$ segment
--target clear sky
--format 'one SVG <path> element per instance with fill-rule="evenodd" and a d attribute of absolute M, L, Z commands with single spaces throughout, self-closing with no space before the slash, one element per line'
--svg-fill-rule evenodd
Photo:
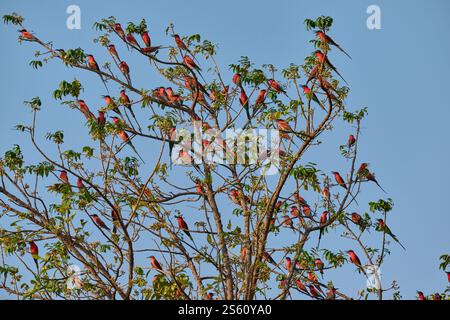
<path fill-rule="evenodd" d="M 385 285 L 394 278 L 399 281 L 403 298 L 414 298 L 416 289 L 428 293 L 445 290 L 446 275 L 438 269 L 438 256 L 450 252 L 450 213 L 448 209 L 450 150 L 449 146 L 450 128 L 448 121 L 450 114 L 449 91 L 450 23 L 450 2 L 445 0 L 421 1 L 346 0 L 293 1 L 183 1 L 179 0 L 163 1 L 16 1 L 0 1 L 0 15 L 15 11 L 24 16 L 29 29 L 53 40 L 58 47 L 76 47 L 80 45 L 95 54 L 103 51 L 91 41 L 97 34 L 91 27 L 94 21 L 113 15 L 123 22 L 147 20 L 155 44 L 162 40 L 165 27 L 173 21 L 179 34 L 201 33 L 202 37 L 219 44 L 218 61 L 224 68 L 246 54 L 256 65 L 271 63 L 282 68 L 293 62 L 300 63 L 312 50 L 308 40 L 312 37 L 304 29 L 303 19 L 326 15 L 334 17 L 333 38 L 344 46 L 354 59 L 349 61 L 344 55 L 333 53 L 333 61 L 350 84 L 352 90 L 346 104 L 351 111 L 367 105 L 369 111 L 361 141 L 360 159 L 370 162 L 380 182 L 394 200 L 395 208 L 389 220 L 391 227 L 407 247 L 406 252 L 394 244 L 382 270 Z M 29 111 L 22 106 L 22 101 L 40 95 L 49 111 L 40 116 L 40 128 L 46 128 L 43 132 L 57 129 L 64 123 L 67 144 L 81 145 L 87 134 L 79 132 L 79 118 L 73 119 L 74 113 L 67 110 L 51 99 L 51 94 L 61 80 L 80 79 L 85 87 L 99 90 L 87 90 L 83 97 L 93 105 L 102 103 L 100 97 L 101 83 L 89 75 L 65 68 L 54 62 L 35 72 L 28 64 L 34 51 L 28 43 L 19 46 L 14 28 L 2 25 L 0 35 L 2 46 L 0 65 L 1 120 L 0 135 L 0 154 L 10 148 L 14 142 L 24 146 L 25 154 L 34 159 L 22 136 L 11 128 L 19 122 L 28 123 Z M 336 286 L 354 292 L 365 285 L 363 277 L 356 278 L 354 269 L 347 268 L 335 282 Z M 67 30 L 66 25 L 66 7 L 72 4 L 80 5 L 82 22 L 81 30 Z M 369 30 L 366 26 L 367 6 L 377 4 L 381 10 L 381 30 Z M 335 135 L 328 135 L 331 145 L 341 143 L 349 133 L 338 126 Z M 139 80 L 147 78 L 149 88 L 159 86 L 155 76 L 139 71 Z M 373 187 L 361 196 L 367 202 L 383 195 Z M 316 160 L 331 172 L 335 165 L 332 158 Z M 131 70 L 138 70 L 138 60 L 129 59 Z"/>

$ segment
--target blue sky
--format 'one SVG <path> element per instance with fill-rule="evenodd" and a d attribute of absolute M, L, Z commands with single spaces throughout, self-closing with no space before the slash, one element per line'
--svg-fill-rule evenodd
<path fill-rule="evenodd" d="M 202 37 L 219 44 L 218 62 L 224 69 L 245 54 L 257 65 L 271 63 L 282 68 L 293 62 L 300 63 L 312 50 L 308 41 L 312 35 L 304 30 L 303 20 L 321 15 L 331 15 L 334 19 L 332 37 L 344 46 L 353 57 L 351 61 L 341 54 L 333 53 L 333 61 L 350 84 L 352 90 L 346 104 L 350 110 L 368 106 L 370 115 L 365 122 L 361 142 L 360 159 L 370 162 L 380 182 L 394 200 L 395 208 L 389 220 L 391 227 L 407 247 L 407 253 L 394 244 L 382 270 L 385 284 L 394 279 L 398 280 L 403 298 L 413 298 L 417 289 L 428 293 L 445 290 L 446 275 L 438 269 L 438 257 L 450 250 L 450 215 L 447 204 L 450 155 L 449 147 L 450 129 L 448 123 L 450 108 L 448 97 L 449 77 L 450 40 L 445 31 L 450 29 L 450 2 L 444 0 L 424 1 L 331 1 L 185 1 L 79 1 L 0 1 L 0 15 L 15 11 L 26 17 L 26 24 L 30 29 L 54 41 L 58 47 L 75 47 L 81 44 L 89 51 L 101 57 L 102 49 L 91 42 L 96 32 L 90 28 L 95 20 L 113 15 L 124 22 L 146 18 L 154 44 L 163 41 L 164 28 L 173 21 L 179 34 L 201 33 Z M 72 112 L 62 108 L 50 96 L 61 80 L 80 79 L 86 88 L 85 99 L 93 106 L 101 106 L 102 85 L 95 78 L 52 62 L 37 72 L 27 65 L 34 51 L 29 44 L 18 45 L 15 28 L 1 25 L 0 40 L 2 44 L 0 86 L 2 101 L 0 115 L 2 119 L 0 153 L 10 148 L 13 143 L 23 144 L 25 153 L 31 159 L 35 159 L 23 136 L 12 129 L 15 124 L 28 121 L 30 114 L 22 105 L 22 101 L 40 95 L 50 112 L 40 115 L 40 126 L 44 132 L 57 129 L 64 123 L 67 145 L 81 146 L 87 140 Z M 348 268 L 337 279 L 336 286 L 354 292 L 365 284 L 364 279 L 355 280 L 355 270 Z M 69 30 L 65 27 L 67 18 L 66 7 L 72 4 L 80 5 L 82 23 L 81 30 Z M 382 30 L 368 30 L 366 26 L 367 6 L 375 4 L 381 8 Z M 338 125 L 334 134 L 328 136 L 328 145 L 342 144 L 349 132 Z M 154 74 L 140 70 L 136 78 L 152 88 L 159 85 Z M 368 187 L 362 199 L 369 201 L 384 196 L 374 187 Z M 330 171 L 336 167 L 336 163 L 325 158 L 325 154 L 314 160 Z M 139 61 L 131 59 L 127 61 L 132 70 L 138 70 Z M 340 160 L 338 170 L 343 170 L 345 163 Z"/>

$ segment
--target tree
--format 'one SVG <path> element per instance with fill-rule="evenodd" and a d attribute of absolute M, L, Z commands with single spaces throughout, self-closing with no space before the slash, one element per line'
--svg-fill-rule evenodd
<path fill-rule="evenodd" d="M 9 295 L 29 299 L 75 298 L 90 299 L 226 299 L 285 298 L 342 299 L 375 297 L 382 299 L 386 291 L 394 291 L 393 298 L 400 298 L 397 282 L 386 288 L 376 281 L 375 285 L 356 294 L 339 291 L 328 276 L 329 269 L 352 268 L 363 277 L 373 278 L 369 271 L 379 268 L 389 253 L 390 240 L 399 241 L 387 225 L 394 204 L 390 198 L 370 202 L 364 215 L 353 212 L 367 208 L 356 201 L 361 190 L 376 180 L 371 168 L 357 159 L 362 121 L 367 114 L 367 108 L 351 111 L 344 104 L 350 89 L 341 83 L 342 76 L 330 61 L 333 47 L 344 50 L 328 36 L 333 20 L 323 16 L 305 22 L 307 31 L 319 31 L 311 42 L 314 52 L 300 64 L 291 64 L 280 72 L 271 64 L 258 68 L 245 56 L 229 67 L 234 74 L 231 80 L 215 61 L 217 45 L 197 35 L 178 36 L 172 23 L 166 30 L 167 44 L 155 46 L 151 41 L 146 21 L 128 24 L 124 30 L 114 16 L 93 24 L 101 35 L 94 41 L 104 48 L 108 62 L 101 66 L 81 48 L 62 49 L 25 29 L 24 18 L 14 13 L 3 17 L 4 22 L 20 27 L 19 42 L 38 49 L 30 65 L 36 69 L 54 61 L 91 73 L 102 81 L 106 104 L 95 115 L 83 97 L 85 88 L 79 80 L 62 81 L 52 95 L 80 125 L 80 134 L 90 135 L 91 144 L 75 151 L 64 143 L 64 131 L 48 132 L 46 146 L 36 134 L 40 112 L 52 112 L 38 96 L 24 103 L 32 112 L 32 123 L 15 127 L 28 135 L 36 153 L 43 161 L 27 164 L 19 145 L 15 145 L 0 158 L 2 223 L 0 230 L 2 257 L 0 288 Z M 348 169 L 331 176 L 306 159 L 322 146 L 321 141 L 337 122 L 345 122 L 351 135 L 330 158 L 333 166 Z M 169 85 L 141 89 L 125 60 L 132 55 L 141 57 L 143 68 L 150 66 Z M 336 232 L 353 243 L 352 248 L 327 249 L 320 246 L 326 237 L 336 237 Z M 281 142 L 265 149 L 257 129 L 271 129 L 274 137 L 280 136 Z M 380 247 L 369 247 L 364 241 L 380 238 Z M 232 140 L 224 134 L 234 128 L 236 135 Z M 81 266 L 81 271 L 74 275 L 72 265 Z M 228 161 L 217 161 L 217 155 L 226 155 Z M 277 174 L 268 175 L 275 167 Z"/>

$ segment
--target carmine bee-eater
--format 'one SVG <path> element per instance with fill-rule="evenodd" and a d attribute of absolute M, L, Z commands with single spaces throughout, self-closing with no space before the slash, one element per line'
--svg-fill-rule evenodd
<path fill-rule="evenodd" d="M 246 259 L 248 251 L 247 247 L 243 246 L 245 247 L 242 247 L 241 252 L 241 260 L 244 262 Z"/>
<path fill-rule="evenodd" d="M 98 112 L 97 123 L 98 125 L 103 126 L 106 122 L 105 114 L 104 112 L 99 110 Z"/>
<path fill-rule="evenodd" d="M 365 229 L 365 225 L 363 223 L 362 218 L 358 213 L 354 212 L 351 215 L 351 221 L 357 225 L 358 225 L 361 231 L 363 231 Z"/>
<path fill-rule="evenodd" d="M 146 47 L 151 47 L 151 39 L 147 31 L 145 31 L 141 33 L 141 37 Z"/>
<path fill-rule="evenodd" d="M 315 265 L 322 276 L 323 278 L 323 271 L 324 265 L 323 261 L 319 258 L 316 258 L 315 261 Z"/>
<path fill-rule="evenodd" d="M 264 251 L 263 254 L 263 260 L 268 262 L 276 266 L 276 262 L 275 261 L 267 251 Z"/>
<path fill-rule="evenodd" d="M 129 85 L 130 83 L 131 85 L 130 71 L 129 67 L 125 61 L 121 61 L 119 65 L 119 68 L 122 73 L 125 77 Z"/>
<path fill-rule="evenodd" d="M 137 41 L 133 35 L 132 33 L 128 33 L 126 36 L 126 41 L 130 44 L 136 47 L 140 47 Z"/>
<path fill-rule="evenodd" d="M 440 294 L 439 293 L 435 293 L 432 298 L 432 300 L 442 300 L 442 298 Z"/>
<path fill-rule="evenodd" d="M 337 292 L 336 288 L 332 287 L 330 288 L 329 289 L 329 290 L 326 295 L 326 299 L 331 300 L 335 300 L 336 296 L 336 290 Z"/>
<path fill-rule="evenodd" d="M 336 183 L 340 186 L 347 190 L 347 186 L 343 179 L 339 173 L 340 172 L 336 172 L 335 171 L 331 172 L 333 173 Z"/>
<path fill-rule="evenodd" d="M 285 267 L 288 272 L 290 272 L 292 266 L 292 262 L 290 257 L 286 257 L 285 262 Z"/>
<path fill-rule="evenodd" d="M 76 101 L 78 105 L 79 109 L 88 120 L 91 119 L 95 119 L 95 115 L 92 113 L 87 105 L 84 101 L 85 100 L 76 100 Z"/>
<path fill-rule="evenodd" d="M 21 37 L 27 40 L 35 40 L 35 37 L 29 32 L 25 29 L 22 29 L 17 31 L 21 33 Z"/>
<path fill-rule="evenodd" d="M 406 250 L 404 246 L 402 245 L 398 239 L 392 232 L 390 229 L 385 223 L 383 219 L 379 219 L 377 220 L 376 231 L 383 232 L 387 234 L 395 241 L 405 250 Z"/>
<path fill-rule="evenodd" d="M 187 47 L 182 40 L 178 34 L 174 34 L 173 36 L 177 46 L 178 46 L 179 49 L 186 51 L 188 51 L 188 48 Z"/>
<path fill-rule="evenodd" d="M 306 293 L 307 291 L 307 290 L 305 286 L 300 279 L 296 279 L 295 283 L 298 289 L 303 292 Z"/>
<path fill-rule="evenodd" d="M 277 124 L 277 129 L 282 132 L 293 132 L 293 130 L 288 123 L 288 122 L 282 119 L 278 119 L 276 120 Z"/>
<path fill-rule="evenodd" d="M 294 230 L 293 222 L 292 221 L 291 217 L 287 216 L 289 215 L 284 215 L 283 218 L 283 224 L 288 227 Z"/>
<path fill-rule="evenodd" d="M 360 268 L 362 268 L 362 265 L 359 258 L 353 250 L 348 250 L 347 252 L 349 256 L 351 262 Z"/>
<path fill-rule="evenodd" d="M 201 71 L 201 69 L 194 61 L 190 56 L 186 55 L 184 55 L 183 59 L 186 66 L 189 68 L 194 70 Z"/>
<path fill-rule="evenodd" d="M 418 296 L 418 300 L 427 300 L 427 299 L 422 291 L 417 291 Z"/>
<path fill-rule="evenodd" d="M 362 163 L 359 168 L 357 172 L 357 176 L 360 177 L 365 177 L 365 176 L 369 171 L 367 170 L 368 164 L 366 163 Z"/>
<path fill-rule="evenodd" d="M 116 204 L 115 202 L 114 207 L 111 211 L 111 216 L 113 224 L 113 233 L 117 233 L 117 227 L 120 225 L 119 218 L 120 213 L 120 209 L 117 203 Z"/>
<path fill-rule="evenodd" d="M 255 101 L 255 107 L 260 105 L 264 103 L 265 102 L 266 94 L 266 90 L 264 89 L 262 89 L 259 93 Z"/>
<path fill-rule="evenodd" d="M 90 69 L 96 72 L 97 72 L 107 91 L 109 91 L 106 85 L 106 83 L 104 79 L 98 64 L 95 59 L 93 55 L 90 54 L 86 56 L 88 59 L 87 64 L 89 68 Z"/>
<path fill-rule="evenodd" d="M 367 180 L 376 183 L 379 188 L 385 193 L 387 193 L 381 186 L 376 179 L 373 173 L 368 172 L 365 177 L 366 177 Z"/>
<path fill-rule="evenodd" d="M 29 241 L 29 251 L 36 265 L 37 270 L 39 269 L 38 258 L 39 254 L 39 250 L 38 247 L 34 241 Z"/>
<path fill-rule="evenodd" d="M 306 85 L 302 85 L 303 92 L 308 99 L 308 100 L 312 100 L 311 99 L 321 106 L 322 108 L 322 105 L 319 100 L 316 94 Z"/>
<path fill-rule="evenodd" d="M 329 67 L 347 84 L 348 84 L 347 82 L 337 70 L 334 65 L 330 62 L 327 56 L 323 54 L 320 50 L 318 50 L 314 52 L 318 62 L 321 64 L 325 64 Z"/>
<path fill-rule="evenodd" d="M 60 173 L 59 177 L 63 183 L 68 184 L 69 184 L 69 181 L 67 173 L 65 170 L 62 170 Z"/>
<path fill-rule="evenodd" d="M 81 178 L 78 178 L 77 181 L 77 186 L 80 191 L 83 190 L 87 190 Z"/>
<path fill-rule="evenodd" d="M 114 29 L 115 31 L 119 36 L 121 38 L 124 40 L 125 40 L 125 33 L 123 29 L 122 28 L 120 23 L 116 23 L 114 26 Z"/>
<path fill-rule="evenodd" d="M 149 256 L 152 268 L 158 270 L 158 271 L 163 272 L 163 270 L 160 264 L 154 256 Z"/>
<path fill-rule="evenodd" d="M 121 115 L 121 114 L 120 110 L 115 102 L 111 98 L 109 95 L 104 95 L 101 97 L 103 97 L 107 105 L 107 109 L 110 110 L 111 110 L 119 115 Z"/>
<path fill-rule="evenodd" d="M 324 199 L 328 201 L 330 198 L 330 194 L 329 189 L 328 187 L 324 187 L 322 191 L 322 195 L 324 198 Z"/>
<path fill-rule="evenodd" d="M 242 78 L 240 73 L 237 73 L 233 75 L 232 80 L 235 85 L 240 86 L 241 86 L 241 78 Z"/>
<path fill-rule="evenodd" d="M 204 93 L 204 94 L 209 95 L 208 93 L 202 84 L 197 81 L 196 79 L 191 76 L 184 76 L 185 86 L 188 89 L 192 91 L 196 91 L 197 89 Z"/>
<path fill-rule="evenodd" d="M 353 134 L 350 134 L 348 138 L 347 146 L 350 148 L 355 144 L 356 140 L 356 139 Z"/>
<path fill-rule="evenodd" d="M 91 216 L 95 225 L 97 225 L 97 226 L 106 230 L 110 231 L 110 230 L 97 214 L 92 214 Z"/>
<path fill-rule="evenodd" d="M 321 296 L 320 294 L 313 285 L 309 285 L 308 288 L 309 286 L 309 292 L 312 297 L 317 299 L 322 297 Z"/>
<path fill-rule="evenodd" d="M 139 122 L 138 122 L 133 110 L 132 109 L 132 105 L 131 101 L 129 97 L 126 93 L 124 89 L 123 88 L 120 92 L 119 102 L 126 107 L 127 110 L 129 110 L 133 118 L 137 124 L 140 130 L 140 127 Z"/>
<path fill-rule="evenodd" d="M 278 93 L 282 92 L 282 93 L 286 94 L 286 91 L 280 86 L 278 82 L 273 79 L 269 79 L 271 80 L 268 80 L 269 85 L 274 91 Z"/>
<path fill-rule="evenodd" d="M 300 212 L 299 213 L 299 208 L 298 210 L 297 206 L 291 206 L 291 210 L 290 212 L 293 217 L 298 217 Z"/>
<path fill-rule="evenodd" d="M 131 141 L 128 135 L 125 131 L 122 130 L 117 133 L 120 139 L 125 143 L 132 148 L 132 149 L 141 160 L 144 164 L 145 163 L 144 161 L 137 151 L 135 147 Z"/>
<path fill-rule="evenodd" d="M 450 284 L 450 272 L 446 272 L 448 281 Z"/>
<path fill-rule="evenodd" d="M 114 44 L 110 44 L 109 46 L 108 44 L 108 51 L 111 55 L 112 57 L 116 59 L 120 62 L 121 61 L 119 57 Z"/>
<path fill-rule="evenodd" d="M 202 196 L 205 195 L 205 190 L 201 182 L 199 181 L 201 180 L 197 180 L 196 183 L 196 192 L 200 195 Z"/>
<path fill-rule="evenodd" d="M 240 97 L 239 95 L 239 100 L 241 105 L 244 109 L 246 113 L 248 119 L 250 120 L 251 116 L 250 117 L 249 107 L 249 103 L 248 98 L 243 88 L 241 88 Z"/>
<path fill-rule="evenodd" d="M 316 35 L 321 41 L 326 43 L 330 45 L 332 45 L 336 47 L 351 59 L 352 59 L 350 55 L 343 49 L 330 37 L 323 32 L 321 31 L 316 31 Z"/>
<path fill-rule="evenodd" d="M 321 238 L 323 235 L 325 228 L 326 223 L 327 225 L 328 219 L 328 211 L 324 211 L 321 216 L 319 221 L 319 225 L 320 229 L 318 243 L 317 248 L 319 247 Z"/>
<path fill-rule="evenodd" d="M 183 218 L 182 216 L 176 216 L 176 217 L 178 224 L 179 229 L 183 231 L 191 240 L 193 243 L 194 241 L 192 235 L 190 234 L 188 226 L 186 222 Z"/>

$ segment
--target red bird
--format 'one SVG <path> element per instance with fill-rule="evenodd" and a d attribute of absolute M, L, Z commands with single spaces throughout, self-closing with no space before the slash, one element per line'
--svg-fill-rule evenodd
<path fill-rule="evenodd" d="M 257 106 L 263 104 L 265 100 L 266 96 L 266 90 L 264 89 L 262 89 L 258 95 L 255 101 L 255 106 Z"/>
<path fill-rule="evenodd" d="M 440 294 L 439 293 L 435 293 L 432 298 L 432 300 L 442 300 L 442 298 Z"/>
<path fill-rule="evenodd" d="M 310 101 L 311 99 L 313 100 L 318 104 L 321 106 L 323 106 L 322 105 L 319 100 L 316 94 L 306 85 L 302 85 L 303 92 L 307 97 Z"/>
<path fill-rule="evenodd" d="M 307 292 L 307 290 L 305 286 L 300 279 L 297 279 L 295 282 L 297 287 L 300 291 Z"/>
<path fill-rule="evenodd" d="M 319 247 L 321 238 L 322 237 L 324 232 L 325 226 L 327 224 L 328 218 L 328 211 L 324 211 L 321 216 L 319 221 L 320 231 L 319 236 L 318 243 L 317 247 Z"/>
<path fill-rule="evenodd" d="M 293 217 L 298 217 L 299 215 L 299 210 L 296 206 L 292 206 L 291 209 L 291 211 L 290 212 Z"/>
<path fill-rule="evenodd" d="M 241 257 L 242 261 L 245 261 L 246 259 L 247 254 L 248 250 L 247 247 L 242 247 L 241 252 Z"/>
<path fill-rule="evenodd" d="M 106 122 L 105 113 L 102 111 L 98 111 L 97 123 L 101 126 L 103 126 Z"/>
<path fill-rule="evenodd" d="M 278 92 L 286 93 L 284 89 L 278 84 L 278 82 L 273 79 L 269 79 L 271 80 L 268 80 L 268 82 L 271 88 L 275 90 L 275 92 L 280 93 Z"/>
<path fill-rule="evenodd" d="M 287 271 L 290 272 L 292 265 L 291 259 L 290 257 L 286 257 L 285 262 L 285 266 Z"/>
<path fill-rule="evenodd" d="M 78 105 L 80 110 L 87 119 L 95 119 L 95 117 L 93 113 L 92 113 L 87 105 L 84 101 L 85 100 L 77 100 Z"/>
<path fill-rule="evenodd" d="M 59 177 L 63 182 L 63 183 L 68 184 L 69 184 L 69 181 L 67 173 L 64 169 L 60 174 Z"/>
<path fill-rule="evenodd" d="M 448 281 L 450 284 L 450 272 L 446 272 Z"/>
<path fill-rule="evenodd" d="M 151 47 L 151 40 L 149 35 L 147 31 L 141 33 L 141 37 L 146 47 Z"/>
<path fill-rule="evenodd" d="M 201 195 L 203 196 L 205 193 L 204 187 L 203 186 L 200 181 L 197 181 L 196 184 L 196 192 Z"/>
<path fill-rule="evenodd" d="M 321 31 L 316 31 L 316 34 L 319 39 L 328 44 L 332 45 L 336 47 L 351 59 L 352 59 L 350 55 L 343 49 L 330 37 L 323 32 Z"/>
<path fill-rule="evenodd" d="M 427 299 L 424 295 L 422 291 L 417 291 L 418 296 L 418 300 L 427 300 Z"/>
<path fill-rule="evenodd" d="M 36 245 L 34 241 L 29 241 L 29 251 L 32 256 L 33 259 L 36 265 L 37 269 L 39 268 L 38 261 L 39 250 L 37 245 Z"/>
<path fill-rule="evenodd" d="M 120 59 L 116 50 L 114 44 L 110 44 L 108 47 L 108 52 L 119 61 L 120 61 Z"/>
<path fill-rule="evenodd" d="M 125 40 L 125 34 L 122 28 L 120 23 L 116 23 L 114 26 L 114 29 L 117 34 L 124 40 Z"/>
<path fill-rule="evenodd" d="M 232 79 L 233 83 L 239 86 L 241 86 L 241 74 L 239 73 L 237 73 L 233 75 Z"/>
<path fill-rule="evenodd" d="M 88 60 L 88 64 L 89 68 L 93 70 L 98 71 L 100 70 L 98 64 L 95 59 L 93 55 L 87 55 Z"/>
<path fill-rule="evenodd" d="M 293 130 L 288 123 L 288 122 L 282 119 L 277 119 L 277 126 L 279 131 L 286 132 L 293 132 Z"/>
<path fill-rule="evenodd" d="M 332 289 L 331 287 L 327 293 L 326 298 L 329 300 L 335 300 L 336 296 L 336 288 L 332 287 Z"/>
<path fill-rule="evenodd" d="M 184 55 L 183 59 L 186 66 L 187 66 L 191 69 L 195 69 L 196 70 L 201 71 L 201 68 L 198 66 L 196 64 L 193 59 L 189 56 L 188 55 Z"/>
<path fill-rule="evenodd" d="M 125 61 L 121 61 L 119 65 L 119 67 L 121 71 L 125 77 L 128 83 L 131 83 L 130 72 L 130 71 L 129 67 Z"/>
<path fill-rule="evenodd" d="M 162 272 L 163 270 L 160 264 L 156 259 L 154 256 L 149 256 L 152 268 Z"/>
<path fill-rule="evenodd" d="M 317 268 L 323 277 L 323 271 L 324 265 L 323 261 L 319 258 L 316 258 L 315 260 L 315 264 Z"/>
<path fill-rule="evenodd" d="M 347 82 L 337 70 L 334 66 L 329 60 L 326 55 L 325 55 L 320 51 L 318 50 L 314 52 L 318 62 L 321 64 L 325 64 L 329 67 L 337 74 L 338 74 L 341 79 L 347 84 L 348 84 Z"/>
<path fill-rule="evenodd" d="M 322 196 L 327 200 L 331 199 L 330 198 L 330 195 L 329 188 L 327 187 L 325 187 L 322 192 Z"/>
<path fill-rule="evenodd" d="M 187 47 L 181 39 L 179 35 L 178 34 L 174 34 L 173 36 L 177 45 L 179 49 L 183 50 L 188 51 L 188 48 Z"/>
<path fill-rule="evenodd" d="M 283 224 L 288 227 L 292 229 L 294 229 L 293 223 L 291 218 L 287 215 L 284 215 L 283 217 L 284 221 Z"/>
<path fill-rule="evenodd" d="M 106 225 L 101 219 L 98 215 L 95 214 L 91 215 L 91 216 L 94 222 L 97 226 L 106 230 L 110 231 L 110 230 Z"/>
<path fill-rule="evenodd" d="M 80 178 L 78 178 L 77 181 L 77 186 L 79 190 L 86 190 L 86 188 L 84 184 L 83 183 L 82 179 Z"/>
<path fill-rule="evenodd" d="M 343 179 L 339 173 L 340 172 L 332 172 L 334 176 L 337 183 L 342 187 L 347 190 L 347 187 Z"/>
<path fill-rule="evenodd" d="M 385 193 L 387 193 L 381 186 L 378 182 L 375 177 L 373 173 L 368 172 L 366 175 L 366 179 L 369 181 L 371 181 L 377 184 L 378 187 Z"/>
<path fill-rule="evenodd" d="M 32 34 L 25 29 L 22 29 L 17 32 L 20 32 L 22 37 L 28 40 L 34 40 L 35 38 Z"/>
<path fill-rule="evenodd" d="M 184 231 L 186 235 L 190 238 L 192 242 L 194 242 L 193 238 L 190 233 L 189 230 L 188 226 L 185 220 L 180 216 L 176 216 L 179 228 L 183 231 Z"/>
<path fill-rule="evenodd" d="M 132 148 L 132 149 L 141 160 L 143 163 L 144 161 L 137 151 L 133 144 L 132 143 L 128 135 L 125 131 L 121 130 L 123 131 L 119 131 L 117 134 L 121 140 Z"/>
<path fill-rule="evenodd" d="M 240 97 L 239 95 L 239 100 L 241 105 L 244 109 L 246 111 L 247 119 L 249 119 L 251 118 L 249 110 L 249 103 L 248 98 L 243 88 L 241 88 Z"/>
<path fill-rule="evenodd" d="M 353 134 L 350 134 L 348 140 L 347 144 L 350 149 L 355 143 L 356 141 L 356 139 Z"/>
<path fill-rule="evenodd" d="M 129 32 L 126 36 L 126 41 L 131 44 L 137 47 L 139 47 L 139 45 L 137 41 L 134 36 L 130 33 Z"/>
<path fill-rule="evenodd" d="M 361 225 L 362 219 L 362 217 L 357 213 L 355 212 L 351 214 L 351 218 L 352 222 L 353 222 L 358 225 Z"/>
<path fill-rule="evenodd" d="M 354 264 L 359 267 L 362 267 L 362 265 L 359 258 L 355 253 L 353 250 L 348 250 L 347 252 L 350 258 L 350 261 Z"/>
<path fill-rule="evenodd" d="M 314 286 L 313 285 L 309 285 L 309 291 L 312 297 L 315 298 L 320 298 L 321 296 Z"/>

